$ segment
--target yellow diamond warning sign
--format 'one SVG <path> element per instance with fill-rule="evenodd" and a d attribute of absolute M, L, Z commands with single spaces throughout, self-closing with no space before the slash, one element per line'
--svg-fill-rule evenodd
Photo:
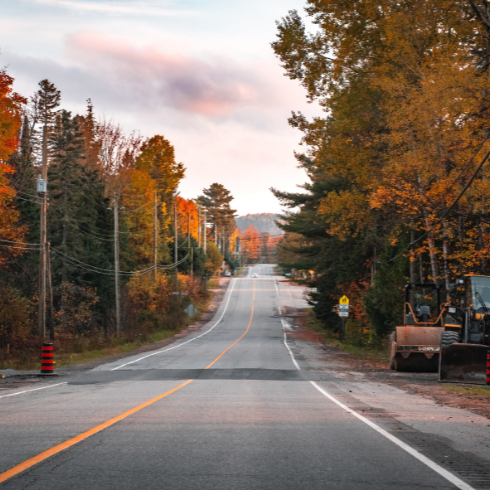
<path fill-rule="evenodd" d="M 341 305 L 349 305 L 349 299 L 345 295 L 340 298 L 339 303 Z"/>

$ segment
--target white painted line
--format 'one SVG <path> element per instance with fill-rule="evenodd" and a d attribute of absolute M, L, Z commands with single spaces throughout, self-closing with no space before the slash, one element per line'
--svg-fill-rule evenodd
<path fill-rule="evenodd" d="M 5 395 L 0 396 L 0 398 L 4 398 L 19 395 L 25 393 L 36 391 L 49 388 L 55 387 L 61 385 L 68 383 L 66 382 L 61 382 L 63 383 L 59 383 L 52 385 L 50 385 L 33 389 L 29 390 L 25 390 L 23 391 Z"/>
<path fill-rule="evenodd" d="M 356 412 L 339 401 L 322 388 L 314 381 L 309 382 L 321 393 L 330 400 L 349 413 L 382 435 L 418 460 L 437 473 L 461 490 L 475 490 L 475 489 L 445 469 L 422 454 L 365 417 Z M 300 368 L 296 361 L 292 352 L 287 343 L 286 331 L 284 329 L 284 343 L 297 369 L 300 370 Z"/>
<path fill-rule="evenodd" d="M 113 371 L 147 358 L 156 355 L 164 353 L 182 346 L 202 337 L 210 332 L 219 324 L 223 317 L 227 309 L 234 287 L 236 279 L 235 278 L 230 282 L 232 283 L 231 288 L 229 292 L 227 301 L 224 309 L 220 317 L 214 325 L 209 329 L 205 332 L 195 337 L 180 344 L 171 347 L 164 350 L 157 351 L 137 359 L 126 363 L 116 367 L 109 371 Z"/>
<path fill-rule="evenodd" d="M 287 337 L 284 323 L 286 322 L 282 319 L 281 318 L 281 322 L 283 326 L 284 338 L 284 343 L 288 351 L 295 366 L 297 370 L 300 370 L 300 368 L 294 357 L 294 356 L 290 348 L 287 343 Z"/>
<path fill-rule="evenodd" d="M 475 490 L 475 489 L 448 471 L 414 449 L 399 439 L 383 429 L 376 424 L 361 415 L 340 402 L 319 386 L 313 381 L 309 381 L 313 386 L 325 396 L 342 408 L 363 422 L 394 443 L 434 471 L 443 477 L 458 488 L 462 490 Z"/>

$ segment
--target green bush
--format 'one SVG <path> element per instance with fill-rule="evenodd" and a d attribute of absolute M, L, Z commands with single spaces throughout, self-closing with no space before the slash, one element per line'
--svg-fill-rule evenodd
<path fill-rule="evenodd" d="M 10 350 L 21 345 L 27 338 L 29 334 L 29 300 L 21 295 L 17 289 L 9 286 L 0 286 L 0 348 L 3 350 L 10 346 Z"/>

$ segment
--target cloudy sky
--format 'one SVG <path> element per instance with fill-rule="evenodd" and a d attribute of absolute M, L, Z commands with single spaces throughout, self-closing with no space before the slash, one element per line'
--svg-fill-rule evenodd
<path fill-rule="evenodd" d="M 268 189 L 272 186 L 284 190 L 293 190 L 305 180 L 304 172 L 297 168 L 293 153 L 297 149 L 301 134 L 286 124 L 291 110 L 300 110 L 310 116 L 318 114 L 318 109 L 306 103 L 305 93 L 297 83 L 285 77 L 270 47 L 276 32 L 275 22 L 292 9 L 302 10 L 305 0 L 0 0 L 0 66 L 7 66 L 9 74 L 15 77 L 15 89 L 26 97 L 35 92 L 38 80 L 49 78 L 61 90 L 64 108 L 77 112 L 84 112 L 86 98 L 91 98 L 97 114 L 120 123 L 127 132 L 136 130 L 147 136 L 162 134 L 175 145 L 177 159 L 187 166 L 187 175 L 180 188 L 183 197 L 195 197 L 213 182 L 223 183 L 235 197 L 234 205 L 240 214 L 279 211 L 279 205 Z"/>

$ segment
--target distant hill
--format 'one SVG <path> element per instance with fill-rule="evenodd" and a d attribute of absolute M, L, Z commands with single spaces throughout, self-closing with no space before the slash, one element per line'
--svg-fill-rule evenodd
<path fill-rule="evenodd" d="M 262 213 L 258 214 L 249 214 L 235 218 L 236 223 L 238 228 L 240 228 L 242 233 L 250 226 L 255 226 L 259 232 L 259 233 L 266 232 L 270 233 L 272 235 L 278 235 L 283 234 L 283 231 L 278 228 L 274 221 L 278 219 L 278 215 L 271 213 Z"/>

